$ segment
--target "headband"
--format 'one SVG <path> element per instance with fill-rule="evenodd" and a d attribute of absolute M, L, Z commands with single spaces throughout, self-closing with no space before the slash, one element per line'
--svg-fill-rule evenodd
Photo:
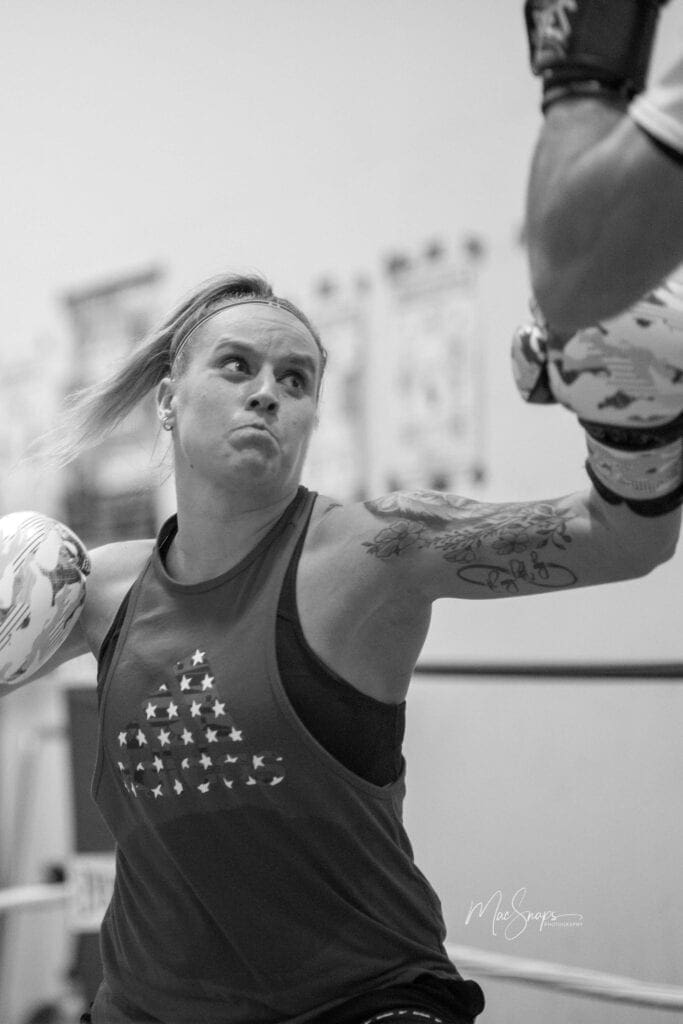
<path fill-rule="evenodd" d="M 311 325 L 301 314 L 288 304 L 284 304 L 277 296 L 266 298 L 246 296 L 228 300 L 208 312 L 197 321 L 181 339 L 175 350 L 171 362 L 172 368 L 182 350 L 194 332 L 205 322 L 226 309 L 241 304 L 263 304 L 287 311 L 300 320 L 312 335 L 319 349 L 320 344 L 311 329 Z"/>

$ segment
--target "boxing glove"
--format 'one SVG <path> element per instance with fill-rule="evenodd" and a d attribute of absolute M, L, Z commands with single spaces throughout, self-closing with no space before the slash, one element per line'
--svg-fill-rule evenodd
<path fill-rule="evenodd" d="M 568 337 L 556 334 L 541 320 L 516 332 L 512 344 L 513 371 L 519 391 L 527 401 L 556 401 L 577 415 L 586 432 L 588 455 L 586 469 L 596 489 L 608 502 L 624 502 L 641 515 L 656 515 L 669 511 L 683 503 L 683 278 L 672 277 L 621 315 Z M 527 343 L 532 334 L 535 343 Z"/>
<path fill-rule="evenodd" d="M 90 561 L 83 543 L 72 531 L 58 521 L 35 512 L 16 512 L 0 518 L 0 684 L 16 684 L 42 667 L 69 635 L 80 615 L 85 597 L 85 580 L 90 571 Z"/>
<path fill-rule="evenodd" d="M 543 86 L 542 108 L 544 113 L 553 102 L 575 95 L 598 95 L 624 104 L 645 87 L 659 11 L 667 0 L 527 0 L 524 9 L 532 72 L 542 78 Z"/>
<path fill-rule="evenodd" d="M 557 402 L 551 390 L 548 374 L 548 351 L 549 329 L 540 308 L 532 297 L 530 304 L 532 320 L 528 323 L 518 327 L 513 336 L 511 353 L 513 374 L 516 385 L 524 401 L 536 404 L 551 404 Z"/>

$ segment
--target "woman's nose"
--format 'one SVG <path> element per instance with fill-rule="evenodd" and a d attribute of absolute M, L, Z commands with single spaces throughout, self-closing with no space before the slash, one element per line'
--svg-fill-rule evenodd
<path fill-rule="evenodd" d="M 275 412 L 279 405 L 276 390 L 276 382 L 272 376 L 264 375 L 254 382 L 255 385 L 253 391 L 249 395 L 247 401 L 247 408 L 252 409 L 259 409 L 263 411 Z"/>

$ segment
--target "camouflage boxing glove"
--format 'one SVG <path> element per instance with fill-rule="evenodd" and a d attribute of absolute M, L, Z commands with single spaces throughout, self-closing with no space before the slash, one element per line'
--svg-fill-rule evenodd
<path fill-rule="evenodd" d="M 85 581 L 91 569 L 89 556 L 81 540 L 64 524 L 40 513 L 25 510 L 0 517 L 0 689 L 24 681 L 41 668 L 65 641 L 80 616 L 85 598 Z"/>
<path fill-rule="evenodd" d="M 641 515 L 659 515 L 683 504 L 683 278 L 672 277 L 621 315 L 567 337 L 554 334 L 540 318 L 531 326 L 517 329 L 512 346 L 513 369 L 518 389 L 526 401 L 559 402 L 576 414 L 586 432 L 588 452 L 587 471 L 598 492 L 609 502 L 624 502 Z"/>

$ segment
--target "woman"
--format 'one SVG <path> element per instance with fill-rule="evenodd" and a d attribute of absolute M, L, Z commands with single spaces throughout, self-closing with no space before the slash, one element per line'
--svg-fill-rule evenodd
<path fill-rule="evenodd" d="M 358 1024 L 378 1021 L 469 1022 L 484 1008 L 480 987 L 460 977 L 442 948 L 445 932 L 438 898 L 416 865 L 400 818 L 405 779 L 401 748 L 406 691 L 429 624 L 431 602 L 438 598 L 524 594 L 641 576 L 673 552 L 679 520 L 675 514 L 644 520 L 590 492 L 531 504 L 483 504 L 435 492 L 397 494 L 347 507 L 307 491 L 299 482 L 316 415 L 326 352 L 307 317 L 257 277 L 220 278 L 196 291 L 113 379 L 85 394 L 76 410 L 83 444 L 109 428 L 155 386 L 159 419 L 172 438 L 178 511 L 154 539 L 119 543 L 94 550 L 84 610 L 77 627 L 44 670 L 89 650 L 99 658 L 100 745 L 92 792 L 117 842 L 117 881 L 101 934 L 104 980 L 91 1011 L 94 1024 L 164 1021 L 168 1024 Z"/>

